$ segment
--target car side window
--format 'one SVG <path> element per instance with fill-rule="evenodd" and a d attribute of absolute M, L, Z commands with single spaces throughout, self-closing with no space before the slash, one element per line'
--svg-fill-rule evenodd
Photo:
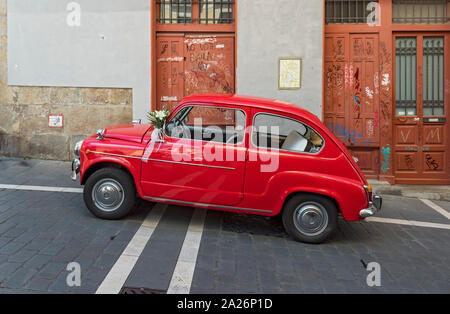
<path fill-rule="evenodd" d="M 173 138 L 180 138 L 198 140 L 210 142 L 239 145 L 243 143 L 245 137 L 246 119 L 246 115 L 244 111 L 238 109 L 228 108 L 223 108 L 211 106 L 194 106 L 183 107 L 169 122 L 166 127 L 165 131 L 167 135 Z"/>
<path fill-rule="evenodd" d="M 256 147 L 289 151 L 304 153 L 318 153 L 324 145 L 324 140 L 316 131 L 307 125 L 291 118 L 270 114 L 260 113 L 255 116 L 254 119 L 252 131 L 252 142 Z"/>

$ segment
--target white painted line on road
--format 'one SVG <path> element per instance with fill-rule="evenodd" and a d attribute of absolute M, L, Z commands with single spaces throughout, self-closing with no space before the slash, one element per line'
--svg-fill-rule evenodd
<path fill-rule="evenodd" d="M 196 263 L 204 226 L 207 210 L 203 209 L 196 209 L 191 219 L 181 251 L 168 289 L 167 294 L 189 294 L 195 269 Z"/>
<path fill-rule="evenodd" d="M 392 224 L 405 225 L 423 227 L 433 228 L 440 229 L 446 229 L 450 230 L 450 224 L 443 224 L 424 222 L 406 220 L 394 219 L 387 218 L 373 217 L 369 217 L 371 218 L 366 218 L 367 223 L 368 222 L 387 223 Z"/>
<path fill-rule="evenodd" d="M 421 201 L 439 213 L 444 216 L 448 219 L 450 220 L 450 213 L 441 207 L 429 200 L 423 199 L 421 199 Z"/>
<path fill-rule="evenodd" d="M 83 189 L 81 188 L 56 187 L 42 186 L 19 185 L 14 185 L 0 184 L 0 189 L 14 190 L 33 191 L 51 192 L 72 193 L 83 193 Z"/>
<path fill-rule="evenodd" d="M 146 245 L 160 221 L 168 205 L 156 204 L 152 209 L 134 236 L 117 261 L 111 269 L 97 290 L 95 294 L 118 294 L 122 288 Z"/>

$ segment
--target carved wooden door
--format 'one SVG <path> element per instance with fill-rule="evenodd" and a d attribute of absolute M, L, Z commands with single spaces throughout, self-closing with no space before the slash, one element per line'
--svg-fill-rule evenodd
<path fill-rule="evenodd" d="M 445 184 L 450 183 L 449 170 L 449 130 L 448 126 L 449 96 L 449 91 L 445 84 L 450 80 L 449 54 L 448 43 L 450 36 L 443 34 L 423 34 L 411 33 L 394 36 L 395 50 L 395 101 L 393 161 L 395 174 L 397 183 L 412 183 Z"/>

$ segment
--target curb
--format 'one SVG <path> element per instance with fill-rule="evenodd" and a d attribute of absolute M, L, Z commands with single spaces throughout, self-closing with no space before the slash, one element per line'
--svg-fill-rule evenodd
<path fill-rule="evenodd" d="M 411 198 L 424 199 L 440 201 L 446 201 L 450 202 L 450 187 L 446 189 L 431 189 L 427 186 L 419 190 L 412 189 L 407 187 L 388 186 L 382 185 L 384 186 L 375 186 L 374 184 L 373 188 L 374 192 L 382 196 L 385 195 L 399 196 Z"/>

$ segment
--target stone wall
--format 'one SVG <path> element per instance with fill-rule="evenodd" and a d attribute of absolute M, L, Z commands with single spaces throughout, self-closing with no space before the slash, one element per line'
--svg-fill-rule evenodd
<path fill-rule="evenodd" d="M 8 86 L 7 73 L 7 13 L 6 0 L 0 0 L 0 155 L 7 156 L 62 160 L 70 160 L 72 156 L 72 147 L 79 140 L 88 137 L 98 129 L 109 125 L 130 123 L 132 119 L 132 89 L 83 88 L 69 87 L 36 87 Z M 48 114 L 64 114 L 64 128 L 60 129 L 48 127 Z"/>

